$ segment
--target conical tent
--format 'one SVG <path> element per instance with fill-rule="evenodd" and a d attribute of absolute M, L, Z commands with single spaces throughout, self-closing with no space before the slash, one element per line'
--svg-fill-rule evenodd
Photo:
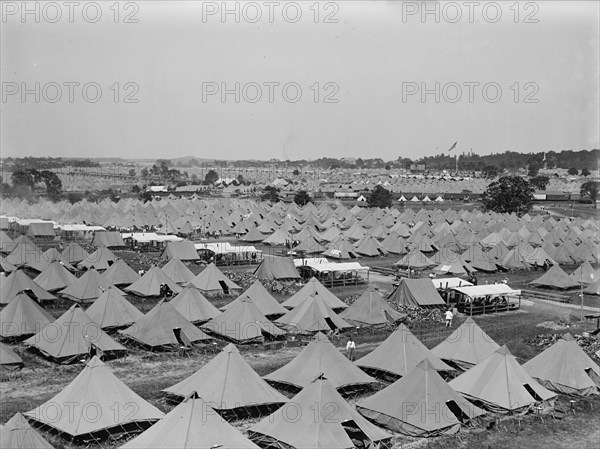
<path fill-rule="evenodd" d="M 72 242 L 64 248 L 61 254 L 69 263 L 78 263 L 85 259 L 89 255 L 80 245 L 75 242 Z"/>
<path fill-rule="evenodd" d="M 492 412 L 500 414 L 517 414 L 526 413 L 534 406 L 540 403 L 553 400 L 557 395 L 542 386 L 535 380 L 521 367 L 505 345 L 504 345 L 482 362 L 451 381 L 449 385 L 476 405 Z"/>
<path fill-rule="evenodd" d="M 227 419 L 235 418 L 240 419 L 272 412 L 289 400 L 270 386 L 250 367 L 233 344 L 229 344 L 215 357 L 196 372 L 182 381 L 162 391 L 166 395 L 180 399 L 184 398 L 195 392 L 214 409 Z"/>
<path fill-rule="evenodd" d="M 131 326 L 118 332 L 126 337 L 152 350 L 159 349 L 174 349 L 180 345 L 176 335 L 177 328 L 186 336 L 191 343 L 211 339 L 206 334 L 192 324 L 186 319 L 168 302 L 162 300 L 156 306 L 140 319 Z"/>
<path fill-rule="evenodd" d="M 222 307 L 222 311 L 228 309 L 241 300 L 248 299 L 256 306 L 261 313 L 267 317 L 275 317 L 283 315 L 288 312 L 264 287 L 260 281 L 256 280 L 246 291 L 233 301 Z"/>
<path fill-rule="evenodd" d="M 62 263 L 58 261 L 54 261 L 47 265 L 46 268 L 33 280 L 42 288 L 50 292 L 63 289 L 74 283 L 77 279 L 72 273 L 68 271 Z"/>
<path fill-rule="evenodd" d="M 94 268 L 98 270 L 105 270 L 109 268 L 117 259 L 115 255 L 111 250 L 104 246 L 100 246 L 100 247 L 90 254 L 78 264 L 78 267 L 82 269 L 87 269 Z"/>
<path fill-rule="evenodd" d="M 300 304 L 286 314 L 275 321 L 277 324 L 288 332 L 294 334 L 313 334 L 317 332 L 328 332 L 337 330 L 338 329 L 343 330 L 353 327 L 335 313 L 326 303 L 322 296 L 317 294 L 313 294 L 308 297 Z"/>
<path fill-rule="evenodd" d="M 324 334 L 319 331 L 305 349 L 291 361 L 279 369 L 263 377 L 272 384 L 297 391 L 307 386 L 319 375 L 324 374 L 335 388 L 342 393 L 353 393 L 378 382 L 358 368 L 335 347 Z"/>
<path fill-rule="evenodd" d="M 600 295 L 600 279 L 599 279 L 594 282 L 584 289 L 584 293 L 595 295 Z"/>
<path fill-rule="evenodd" d="M 21 270 L 16 270 L 7 277 L 0 277 L 0 305 L 4 305 L 9 304 L 12 299 L 20 293 L 24 291 L 31 291 L 31 294 L 39 301 L 50 301 L 56 299 L 56 297 L 41 287 Z"/>
<path fill-rule="evenodd" d="M 396 380 L 400 377 L 404 376 L 410 372 L 414 367 L 424 359 L 428 358 L 437 371 L 452 371 L 452 368 L 446 364 L 436 356 L 412 334 L 404 324 L 401 324 L 392 334 L 373 351 L 355 362 L 358 366 L 368 373 L 379 378 Z"/>
<path fill-rule="evenodd" d="M 378 242 L 374 236 L 370 235 L 366 235 L 363 239 L 356 243 L 355 248 L 355 252 L 363 256 L 373 257 L 386 255 L 386 251 L 382 247 L 382 245 Z"/>
<path fill-rule="evenodd" d="M 428 359 L 424 359 L 409 373 L 389 386 L 357 404 L 357 410 L 361 415 L 387 429 L 413 437 L 434 437 L 457 433 L 463 425 L 468 425 L 470 421 L 486 413 L 472 404 L 451 388 L 442 378 Z"/>
<path fill-rule="evenodd" d="M 238 344 L 245 344 L 283 337 L 286 333 L 283 331 L 262 314 L 250 299 L 242 299 L 224 312 L 203 325 L 202 328 L 207 332 Z"/>
<path fill-rule="evenodd" d="M 379 443 L 388 445 L 391 435 L 363 418 L 351 405 L 346 402 L 327 379 L 319 378 L 311 383 L 278 410 L 251 427 L 249 433 L 250 439 L 263 447 L 278 447 L 344 449 L 353 449 L 357 447 L 378 447 Z M 360 443 L 355 442 L 360 439 Z"/>
<path fill-rule="evenodd" d="M 0 367 L 3 369 L 14 369 L 21 368 L 24 363 L 20 356 L 13 351 L 10 347 L 0 342 Z M 4 446 L 0 446 L 0 447 L 4 448 Z"/>
<path fill-rule="evenodd" d="M 185 318 L 192 323 L 197 324 L 204 323 L 221 314 L 221 312 L 211 303 L 206 299 L 198 289 L 192 286 L 184 287 L 182 291 L 170 301 L 171 305 Z"/>
<path fill-rule="evenodd" d="M 39 350 L 44 356 L 58 363 L 71 363 L 78 360 L 83 356 L 87 356 L 95 350 L 100 351 L 107 356 L 124 356 L 127 349 L 115 341 L 101 329 L 99 325 L 91 320 L 79 305 L 75 304 L 58 319 L 44 327 L 40 332 L 26 340 L 24 343 Z"/>
<path fill-rule="evenodd" d="M 552 267 L 540 277 L 530 282 L 530 285 L 559 289 L 566 289 L 578 287 L 579 283 L 574 280 L 561 269 L 559 265 L 552 265 Z"/>
<path fill-rule="evenodd" d="M 78 441 L 97 441 L 120 435 L 125 435 L 144 430 L 163 417 L 163 413 L 134 392 L 115 376 L 110 369 L 95 355 L 87 364 L 76 378 L 51 400 L 24 414 L 29 418 L 43 426 L 53 429 Z"/>
<path fill-rule="evenodd" d="M 18 411 L 0 430 L 0 447 L 4 449 L 54 449 L 52 445 L 47 441 L 33 428 L 22 414 Z"/>
<path fill-rule="evenodd" d="M 192 393 L 162 419 L 152 427 L 123 445 L 120 449 L 188 449 L 211 448 L 260 449 L 253 443 L 237 429 L 225 421 L 215 412 L 210 404 L 206 402 L 196 393 Z"/>
<path fill-rule="evenodd" d="M 199 289 L 202 293 L 208 295 L 226 294 L 234 293 L 231 291 L 237 291 L 242 289 L 221 272 L 214 263 L 211 263 L 200 273 L 189 282 L 189 284 L 194 286 Z"/>
<path fill-rule="evenodd" d="M 54 318 L 43 308 L 26 294 L 22 293 L 14 298 L 5 308 L 0 311 L 0 337 L 8 339 L 18 339 L 38 333 L 44 327 L 54 321 Z"/>
<path fill-rule="evenodd" d="M 178 284 L 183 284 L 188 282 L 192 280 L 195 276 L 191 270 L 187 267 L 181 259 L 171 258 L 167 264 L 162 267 L 162 271 L 172 280 Z"/>
<path fill-rule="evenodd" d="M 35 263 L 43 260 L 43 252 L 30 240 L 26 238 L 17 243 L 10 254 L 5 258 L 8 262 L 16 266 L 28 265 L 30 263 Z"/>
<path fill-rule="evenodd" d="M 260 279 L 272 280 L 295 279 L 300 279 L 300 277 L 292 259 L 268 254 L 263 256 L 263 259 L 254 272 L 255 275 Z"/>
<path fill-rule="evenodd" d="M 402 305 L 435 308 L 444 307 L 445 303 L 432 282 L 430 278 L 414 279 L 402 278 L 399 285 L 388 297 L 388 301 Z"/>
<path fill-rule="evenodd" d="M 103 275 L 107 281 L 116 286 L 130 285 L 140 279 L 140 275 L 136 272 L 122 259 L 117 259 L 103 274 Z"/>
<path fill-rule="evenodd" d="M 174 294 L 179 293 L 182 288 L 165 274 L 158 266 L 153 266 L 139 279 L 128 287 L 125 288 L 125 291 L 137 296 L 146 297 L 160 296 L 162 294 L 161 287 L 163 284 L 169 287 Z"/>
<path fill-rule="evenodd" d="M 401 267 L 405 267 L 409 269 L 420 270 L 435 266 L 437 264 L 423 254 L 421 251 L 413 249 L 401 259 L 394 264 L 394 266 Z"/>
<path fill-rule="evenodd" d="M 16 266 L 8 262 L 7 262 L 5 258 L 0 256 L 0 272 L 5 273 L 11 273 L 16 270 L 18 270 Z"/>
<path fill-rule="evenodd" d="M 438 357 L 446 362 L 457 366 L 460 370 L 465 370 L 483 361 L 500 348 L 500 346 L 480 328 L 472 317 L 467 317 L 465 321 L 456 329 L 452 333 L 448 338 L 437 345 L 431 352 Z"/>
<path fill-rule="evenodd" d="M 581 348 L 570 334 L 566 334 L 564 339 L 560 339 L 554 344 L 523 365 L 526 372 L 539 382 L 543 386 L 553 391 L 568 395 L 583 396 L 581 397 L 600 394 L 600 368 Z"/>
<path fill-rule="evenodd" d="M 593 269 L 593 268 L 588 261 L 584 261 L 573 273 L 570 274 L 571 279 L 575 282 L 582 284 L 586 286 L 596 281 L 600 278 L 597 271 Z"/>
<path fill-rule="evenodd" d="M 109 330 L 121 328 L 129 326 L 143 317 L 143 313 L 134 306 L 116 289 L 111 287 L 102 294 L 86 311 L 87 315 L 104 330 Z"/>
<path fill-rule="evenodd" d="M 344 311 L 339 316 L 350 324 L 361 326 L 385 326 L 396 323 L 405 319 L 406 315 L 393 309 L 388 303 L 374 288 L 369 288 Z"/>
<path fill-rule="evenodd" d="M 330 308 L 334 310 L 341 310 L 345 309 L 349 306 L 343 302 L 332 293 L 315 278 L 314 277 L 309 280 L 305 286 L 292 296 L 282 303 L 282 306 L 288 309 L 292 309 L 305 301 L 306 298 L 313 295 L 319 296 L 325 303 Z"/>
<path fill-rule="evenodd" d="M 92 268 L 86 272 L 79 278 L 70 285 L 61 291 L 60 294 L 76 302 L 90 302 L 94 300 L 111 287 L 117 289 L 106 278 L 95 269 Z M 121 290 L 116 289 L 121 293 Z"/>

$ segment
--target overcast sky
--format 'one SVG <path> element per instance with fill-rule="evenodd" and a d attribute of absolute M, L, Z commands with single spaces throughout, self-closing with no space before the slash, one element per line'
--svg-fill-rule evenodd
<path fill-rule="evenodd" d="M 509 2 L 499 2 L 500 10 L 484 1 L 470 8 L 467 2 L 426 2 L 429 9 L 439 8 L 439 14 L 422 15 L 425 2 L 373 2 L 353 1 L 321 2 L 319 8 L 310 8 L 314 2 L 300 2 L 301 18 L 294 23 L 298 8 L 285 2 L 228 3 L 230 8 L 240 7 L 239 24 L 234 14 L 221 16 L 221 2 L 121 2 L 117 12 L 110 2 L 100 2 L 102 17 L 93 24 L 97 11 L 85 1 L 71 11 L 60 1 L 59 9 L 37 1 L 41 13 L 22 16 L 21 2 L 2 2 L 1 61 L 2 91 L 1 156 L 57 156 L 150 158 L 187 156 L 226 159 L 313 159 L 321 157 L 380 157 L 385 160 L 438 154 L 458 141 L 457 150 L 486 154 L 508 150 L 524 152 L 599 148 L 599 2 L 522 2 L 518 10 Z M 233 91 L 222 98 L 220 91 L 223 86 Z M 35 82 L 39 83 L 39 103 L 35 99 Z M 73 99 L 69 102 L 69 85 L 72 81 Z M 103 96 L 94 103 L 98 86 Z M 239 103 L 236 99 L 235 83 L 239 83 Z M 90 83 L 84 96 L 81 86 Z M 32 91 L 23 98 L 23 87 Z M 422 87 L 430 91 L 423 99 Z M 299 88 L 302 97 L 294 103 Z M 436 103 L 436 82 L 440 96 Z"/>

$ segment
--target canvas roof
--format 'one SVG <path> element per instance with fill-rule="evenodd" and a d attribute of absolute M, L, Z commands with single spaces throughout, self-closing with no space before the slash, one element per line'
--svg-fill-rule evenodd
<path fill-rule="evenodd" d="M 54 449 L 52 445 L 47 441 L 34 429 L 20 412 L 17 412 L 5 425 L 0 428 L 0 446 L 4 449 Z"/>
<path fill-rule="evenodd" d="M 416 338 L 404 324 L 400 324 L 398 328 L 384 341 L 375 349 L 367 355 L 356 361 L 356 365 L 380 377 L 389 377 L 395 379 L 406 375 L 419 363 L 424 359 L 428 358 L 437 371 L 452 371 L 452 368 L 442 361 L 435 355 L 422 343 Z"/>
<path fill-rule="evenodd" d="M 162 412 L 139 396 L 114 375 L 108 366 L 95 355 L 87 364 L 75 379 L 49 401 L 24 414 L 29 418 L 77 439 L 92 439 L 100 432 L 106 434 L 120 433 L 147 427 L 165 416 Z M 86 413 L 93 407 L 94 419 L 85 419 Z M 134 408 L 136 413 L 127 413 L 128 407 Z M 115 413 L 115 404 L 121 412 Z M 53 413 L 48 412 L 52 409 Z"/>
<path fill-rule="evenodd" d="M 451 388 L 442 378 L 428 359 L 424 359 L 411 370 L 408 374 L 382 390 L 363 400 L 357 404 L 357 409 L 363 416 L 385 428 L 413 437 L 433 437 L 457 433 L 463 424 L 467 424 L 470 420 L 486 413 L 472 404 Z M 454 411 L 447 406 L 450 401 L 454 402 L 465 416 L 456 416 Z"/>
<path fill-rule="evenodd" d="M 343 302 L 332 293 L 313 276 L 301 289 L 281 304 L 286 308 L 291 309 L 302 303 L 307 298 L 312 295 L 316 295 L 322 298 L 327 306 L 333 310 L 340 309 L 345 309 L 349 306 Z"/>
<path fill-rule="evenodd" d="M 124 444 L 120 449 L 165 449 L 170 448 L 187 449 L 210 448 L 259 449 L 259 447 L 253 443 L 236 428 L 229 424 L 213 411 L 212 405 L 199 397 L 198 393 L 192 393 L 162 419 L 146 431 Z"/>
<path fill-rule="evenodd" d="M 79 262 L 78 267 L 83 269 L 87 269 L 94 268 L 98 270 L 105 270 L 109 268 L 113 262 L 117 260 L 116 256 L 108 247 L 102 246 L 97 248 L 94 252 L 90 253 L 86 258 Z"/>
<path fill-rule="evenodd" d="M 272 373 L 262 376 L 271 383 L 291 386 L 295 389 L 299 390 L 310 384 L 319 375 L 324 374 L 336 389 L 350 391 L 366 386 L 377 383 L 377 381 L 365 373 L 355 365 L 336 348 L 323 333 L 318 332 L 311 341 L 295 358 L 285 365 Z"/>
<path fill-rule="evenodd" d="M 269 443 L 275 443 L 276 448 L 280 442 L 289 447 L 303 448 L 352 449 L 357 447 L 346 431 L 343 424 L 351 421 L 365 434 L 369 441 L 375 444 L 392 438 L 390 434 L 367 421 L 351 405 L 346 402 L 327 379 L 318 378 L 312 382 L 279 409 L 250 428 L 250 438 L 264 447 Z M 332 410 L 335 414 L 335 419 L 327 418 L 332 416 Z"/>
<path fill-rule="evenodd" d="M 42 328 L 40 332 L 29 338 L 24 343 L 39 350 L 44 356 L 58 363 L 70 363 L 89 353 L 92 345 L 107 355 L 124 355 L 127 349 L 115 341 L 107 334 L 100 329 L 99 325 L 91 320 L 79 305 L 75 304 L 58 319 Z"/>
<path fill-rule="evenodd" d="M 202 328 L 208 332 L 219 336 L 233 342 L 241 344 L 262 341 L 266 338 L 274 338 L 283 336 L 286 332 L 283 331 L 262 314 L 253 302 L 247 298 L 242 298 L 222 313 L 203 325 Z"/>
<path fill-rule="evenodd" d="M 300 276 L 294 265 L 294 261 L 290 258 L 282 257 L 268 254 L 263 256 L 263 259 L 254 272 L 255 275 L 260 279 L 272 280 L 277 279 L 300 279 Z"/>
<path fill-rule="evenodd" d="M 229 344 L 216 356 L 193 374 L 180 382 L 161 391 L 170 396 L 184 398 L 195 392 L 212 407 L 226 416 L 233 414 L 238 417 L 248 416 L 253 408 L 274 410 L 289 400 L 265 382 L 248 364 L 233 344 Z"/>
<path fill-rule="evenodd" d="M 118 332 L 123 335 L 147 347 L 154 348 L 170 348 L 176 347 L 179 345 L 173 329 L 180 328 L 191 342 L 194 342 L 211 339 L 206 334 L 192 324 L 185 318 L 167 301 L 161 300 L 158 304 L 145 315 L 129 327 Z"/>
<path fill-rule="evenodd" d="M 570 334 L 566 334 L 564 339 L 560 339 L 551 346 L 523 365 L 524 370 L 545 387 L 553 391 L 567 395 L 587 396 L 600 394 L 600 368 L 582 349 Z"/>
<path fill-rule="evenodd" d="M 32 294 L 40 301 L 54 300 L 56 297 L 38 285 L 22 270 L 16 270 L 7 277 L 0 277 L 0 305 L 6 305 L 17 295 L 25 290 L 31 290 Z"/>
<path fill-rule="evenodd" d="M 22 367 L 23 365 L 23 361 L 20 356 L 13 351 L 9 346 L 1 342 L 0 343 L 0 366 L 5 369 L 9 368 Z M 0 446 L 1 447 L 4 449 L 4 446 Z"/>
<path fill-rule="evenodd" d="M 193 242 L 185 240 L 183 241 L 173 241 L 167 242 L 165 248 L 161 254 L 160 258 L 165 260 L 178 259 L 185 261 L 194 261 L 200 259 Z"/>
<path fill-rule="evenodd" d="M 450 386 L 473 402 L 490 411 L 502 414 L 522 413 L 527 411 L 539 402 L 552 400 L 557 396 L 542 386 L 527 373 L 518 363 L 516 359 L 504 345 L 486 359 L 451 381 Z M 542 401 L 538 400 L 531 395 L 525 385 L 529 386 Z"/>
<path fill-rule="evenodd" d="M 117 289 L 104 276 L 95 269 L 92 268 L 86 272 L 79 278 L 60 292 L 61 295 L 78 302 L 88 302 L 94 300 L 111 287 Z"/>
<path fill-rule="evenodd" d="M 321 295 L 314 293 L 286 314 L 275 321 L 279 325 L 288 332 L 294 334 L 311 334 L 317 332 L 328 332 L 337 329 L 343 330 L 352 327 L 331 309 Z"/>
<path fill-rule="evenodd" d="M 125 288 L 125 291 L 138 296 L 147 297 L 157 296 L 161 295 L 161 285 L 166 284 L 175 294 L 180 292 L 182 288 L 165 274 L 159 266 L 153 266 L 139 279 L 128 287 Z"/>
<path fill-rule="evenodd" d="M 192 280 L 195 276 L 194 274 L 182 260 L 175 258 L 171 258 L 161 269 L 170 279 L 179 284 L 183 284 L 188 282 Z"/>
<path fill-rule="evenodd" d="M 485 333 L 472 317 L 467 317 L 460 326 L 453 331 L 447 338 L 430 351 L 442 360 L 451 362 L 456 364 L 463 369 L 467 369 L 483 361 L 501 347 L 490 337 Z"/>
<path fill-rule="evenodd" d="M 561 269 L 559 265 L 556 264 L 551 266 L 542 276 L 530 282 L 530 285 L 559 289 L 566 289 L 578 287 L 579 283 L 574 280 Z"/>
<path fill-rule="evenodd" d="M 63 289 L 74 283 L 77 279 L 72 273 L 68 271 L 62 263 L 58 261 L 54 261 L 47 265 L 46 267 L 34 280 L 38 285 L 48 291 L 54 291 Z"/>
<path fill-rule="evenodd" d="M 66 246 L 60 254 L 70 263 L 76 263 L 80 262 L 86 258 L 89 254 L 76 242 L 72 242 Z"/>
<path fill-rule="evenodd" d="M 128 301 L 117 289 L 110 287 L 101 296 L 97 298 L 91 306 L 86 310 L 86 314 L 103 329 L 114 329 L 128 326 L 137 321 L 143 317 L 143 313 Z"/>
<path fill-rule="evenodd" d="M 367 326 L 379 326 L 391 324 L 404 320 L 406 318 L 406 314 L 394 310 L 389 304 L 374 288 L 370 287 L 344 311 L 339 316 L 351 324 Z"/>
<path fill-rule="evenodd" d="M 414 279 L 402 278 L 400 283 L 388 298 L 388 301 L 395 302 L 401 305 L 405 305 L 425 307 L 441 307 L 445 306 L 445 302 L 439 294 L 434 285 L 429 278 Z"/>
<path fill-rule="evenodd" d="M 115 247 L 121 247 L 126 246 L 122 238 L 120 233 L 115 231 L 95 231 L 91 244 L 97 246 L 108 247 L 106 248 Z"/>
<path fill-rule="evenodd" d="M 0 312 L 0 337 L 5 338 L 18 338 L 34 334 L 48 324 L 54 321 L 54 317 L 51 315 L 30 297 L 24 293 L 20 293 L 4 308 Z"/>
<path fill-rule="evenodd" d="M 222 283 L 226 286 L 228 290 L 240 290 L 241 288 L 222 273 L 214 263 L 211 263 L 200 273 L 189 282 L 189 284 L 193 285 L 204 293 L 209 294 L 215 294 L 224 293 L 225 291 Z"/>
<path fill-rule="evenodd" d="M 129 285 L 135 282 L 140 279 L 140 275 L 134 270 L 122 259 L 118 259 L 103 273 L 102 273 L 105 278 L 109 282 L 114 285 Z"/>
<path fill-rule="evenodd" d="M 246 291 L 233 301 L 227 304 L 220 309 L 226 310 L 238 302 L 246 298 L 253 302 L 260 312 L 267 317 L 271 316 L 282 315 L 288 312 L 264 287 L 259 280 L 255 280 L 251 286 Z"/>
<path fill-rule="evenodd" d="M 203 296 L 200 290 L 192 286 L 184 287 L 182 291 L 170 301 L 173 307 L 183 316 L 189 321 L 196 324 L 205 322 L 220 315 L 221 313 L 218 309 Z"/>

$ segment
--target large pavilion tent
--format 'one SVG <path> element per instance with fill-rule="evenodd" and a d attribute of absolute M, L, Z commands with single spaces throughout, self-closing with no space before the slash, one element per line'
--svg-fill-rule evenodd
<path fill-rule="evenodd" d="M 258 375 L 244 359 L 237 348 L 233 344 L 229 344 L 217 355 L 192 375 L 172 386 L 161 391 L 168 397 L 181 400 L 189 396 L 195 392 L 214 409 L 226 419 L 240 419 L 260 415 L 268 414 L 275 410 L 289 400 L 274 389 Z"/>
<path fill-rule="evenodd" d="M 309 296 L 319 296 L 324 301 L 327 306 L 333 310 L 341 310 L 345 309 L 349 306 L 339 299 L 314 277 L 312 277 L 301 289 L 281 304 L 288 309 L 293 309 L 306 300 Z"/>
<path fill-rule="evenodd" d="M 551 346 L 523 365 L 524 370 L 542 385 L 550 390 L 561 394 L 584 397 L 600 394 L 600 368 L 581 348 L 570 334 L 566 335 Z"/>
<path fill-rule="evenodd" d="M 124 356 L 127 350 L 102 330 L 98 324 L 91 320 L 79 305 L 75 304 L 60 317 L 53 322 L 48 324 L 37 333 L 24 341 L 25 345 L 35 348 L 45 357 L 54 362 L 64 364 L 72 363 L 95 352 L 100 353 L 107 357 L 115 357 Z"/>
<path fill-rule="evenodd" d="M 437 371 L 453 371 L 453 369 L 434 354 L 422 343 L 416 338 L 404 324 L 400 324 L 399 326 L 389 337 L 370 353 L 356 361 L 355 364 L 372 376 L 385 379 L 395 380 L 406 375 L 419 363 L 427 357 Z"/>
<path fill-rule="evenodd" d="M 191 343 L 210 340 L 210 337 L 191 323 L 176 310 L 171 303 L 162 299 L 158 304 L 145 315 L 129 327 L 118 332 L 124 337 L 141 345 L 151 350 L 173 350 L 179 347 L 185 338 Z M 182 333 L 186 337 L 181 337 Z"/>
<path fill-rule="evenodd" d="M 406 314 L 399 312 L 392 308 L 389 304 L 374 288 L 370 287 L 365 290 L 347 309 L 340 313 L 340 317 L 349 323 L 357 326 L 378 327 L 392 325 L 406 318 Z"/>
<path fill-rule="evenodd" d="M 109 287 L 94 302 L 91 306 L 86 309 L 86 314 L 104 330 L 114 330 L 129 326 L 143 317 L 143 313 L 128 301 L 119 290 L 113 287 Z"/>
<path fill-rule="evenodd" d="M 408 374 L 382 390 L 356 404 L 358 412 L 370 421 L 395 432 L 418 438 L 456 434 L 464 426 L 469 426 L 485 413 L 451 388 L 442 378 L 428 359 L 424 359 L 411 370 Z"/>
<path fill-rule="evenodd" d="M 279 317 L 289 312 L 267 291 L 259 280 L 255 280 L 251 286 L 246 291 L 233 301 L 223 306 L 220 310 L 227 310 L 237 303 L 243 300 L 248 299 L 257 307 L 260 312 L 268 318 Z"/>
<path fill-rule="evenodd" d="M 164 416 L 162 412 L 139 396 L 114 375 L 108 366 L 95 355 L 86 365 L 76 378 L 52 399 L 25 414 L 29 418 L 43 427 L 52 429 L 77 442 L 96 442 L 120 435 L 126 435 L 138 432 L 149 427 Z M 90 409 L 94 410 L 94 419 L 85 419 Z M 113 409 L 118 406 L 118 413 Z M 136 413 L 129 413 L 133 408 Z"/>
<path fill-rule="evenodd" d="M 332 332 L 338 330 L 345 330 L 353 327 L 344 320 L 329 307 L 322 295 L 314 293 L 303 300 L 304 301 L 274 322 L 291 334 L 310 335 L 319 332 Z"/>
<path fill-rule="evenodd" d="M 125 291 L 134 295 L 144 297 L 156 297 L 163 294 L 162 286 L 165 285 L 169 287 L 174 294 L 181 292 L 182 288 L 168 276 L 157 266 L 153 266 L 136 281 L 128 287 L 125 288 Z"/>
<path fill-rule="evenodd" d="M 184 289 L 171 300 L 170 303 L 177 311 L 189 321 L 194 324 L 202 324 L 220 315 L 222 313 L 209 301 L 203 296 L 200 290 L 192 286 L 182 288 Z"/>
<path fill-rule="evenodd" d="M 346 402 L 329 381 L 322 376 L 309 384 L 288 402 L 270 416 L 266 417 L 250 428 L 249 433 L 250 439 L 263 447 L 325 448 L 330 449 L 353 449 L 359 445 L 363 447 L 376 447 L 380 444 L 389 444 L 391 435 L 363 418 L 351 405 Z M 335 418 L 331 419 L 333 410 Z M 360 440 L 359 444 L 353 438 Z M 298 419 L 289 419 L 294 416 Z"/>
<path fill-rule="evenodd" d="M 4 308 L 0 312 L 0 337 L 4 339 L 20 339 L 34 334 L 38 332 L 47 325 L 54 321 L 54 317 L 25 293 L 20 293 Z"/>
<path fill-rule="evenodd" d="M 460 326 L 453 331 L 447 338 L 431 350 L 432 353 L 447 363 L 457 367 L 462 370 L 468 369 L 484 360 L 501 347 L 488 335 L 481 328 L 472 317 L 467 317 Z"/>
<path fill-rule="evenodd" d="M 311 341 L 295 358 L 279 369 L 262 377 L 267 381 L 276 386 L 296 392 L 307 386 L 319 375 L 324 374 L 334 387 L 339 391 L 345 393 L 353 393 L 377 383 L 377 381 L 365 373 L 355 365 L 336 348 L 323 333 L 318 332 Z"/>
<path fill-rule="evenodd" d="M 203 294 L 211 296 L 214 295 L 223 294 L 228 295 L 240 290 L 242 289 L 221 272 L 214 263 L 211 263 L 201 272 L 188 283 L 199 289 Z"/>
<path fill-rule="evenodd" d="M 448 383 L 450 386 L 477 406 L 494 413 L 501 414 L 525 414 L 534 407 L 544 403 L 550 403 L 556 398 L 556 394 L 543 387 L 520 366 L 516 359 L 504 345 L 486 359 L 468 370 Z"/>
<path fill-rule="evenodd" d="M 253 443 L 238 430 L 216 413 L 213 408 L 214 404 L 205 401 L 197 392 L 193 392 L 163 418 L 151 427 L 139 435 L 125 443 L 120 449 L 187 449 L 210 448 L 260 449 L 257 445 Z"/>
<path fill-rule="evenodd" d="M 56 296 L 55 296 L 41 287 L 34 281 L 22 270 L 18 269 L 10 274 L 8 277 L 0 276 L 0 306 L 7 305 L 21 292 L 26 291 L 35 297 L 39 302 L 56 300 Z"/>
<path fill-rule="evenodd" d="M 260 342 L 267 340 L 272 340 L 283 337 L 286 333 L 266 317 L 249 298 L 239 300 L 232 306 L 228 308 L 223 312 L 206 323 L 202 325 L 202 329 L 209 333 L 237 344 L 246 344 Z"/>
<path fill-rule="evenodd" d="M 446 305 L 444 301 L 429 278 L 416 279 L 402 278 L 400 283 L 388 298 L 388 301 L 401 305 L 425 307 L 430 308 L 440 308 Z"/>
<path fill-rule="evenodd" d="M 0 427 L 0 447 L 4 449 L 55 449 L 39 432 L 32 427 L 24 416 L 18 411 L 4 426 Z"/>

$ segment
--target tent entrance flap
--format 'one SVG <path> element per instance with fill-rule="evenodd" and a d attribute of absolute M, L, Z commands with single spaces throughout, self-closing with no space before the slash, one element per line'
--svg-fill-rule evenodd
<path fill-rule="evenodd" d="M 222 280 L 220 280 L 218 281 L 220 285 L 223 290 L 224 294 L 228 295 L 229 293 L 229 288 L 226 283 Z"/>
<path fill-rule="evenodd" d="M 459 406 L 454 400 L 450 400 L 446 402 L 446 405 L 453 415 L 463 424 L 467 423 L 470 419 L 468 415 L 465 413 L 463 411 Z"/>
<path fill-rule="evenodd" d="M 366 434 L 365 434 L 354 420 L 344 420 L 341 424 L 345 432 L 355 445 L 356 448 L 362 448 L 366 449 L 372 447 L 371 442 Z M 330 414 L 333 416 L 334 413 L 337 412 L 337 408 L 331 407 L 331 406 L 335 404 L 330 404 Z M 327 422 L 327 416 L 324 417 L 325 422 Z M 325 415 L 327 415 L 327 411 L 325 406 Z"/>
<path fill-rule="evenodd" d="M 529 384 L 523 384 L 524 387 L 527 391 L 534 399 L 535 401 L 542 402 L 543 400 L 533 389 Z"/>

